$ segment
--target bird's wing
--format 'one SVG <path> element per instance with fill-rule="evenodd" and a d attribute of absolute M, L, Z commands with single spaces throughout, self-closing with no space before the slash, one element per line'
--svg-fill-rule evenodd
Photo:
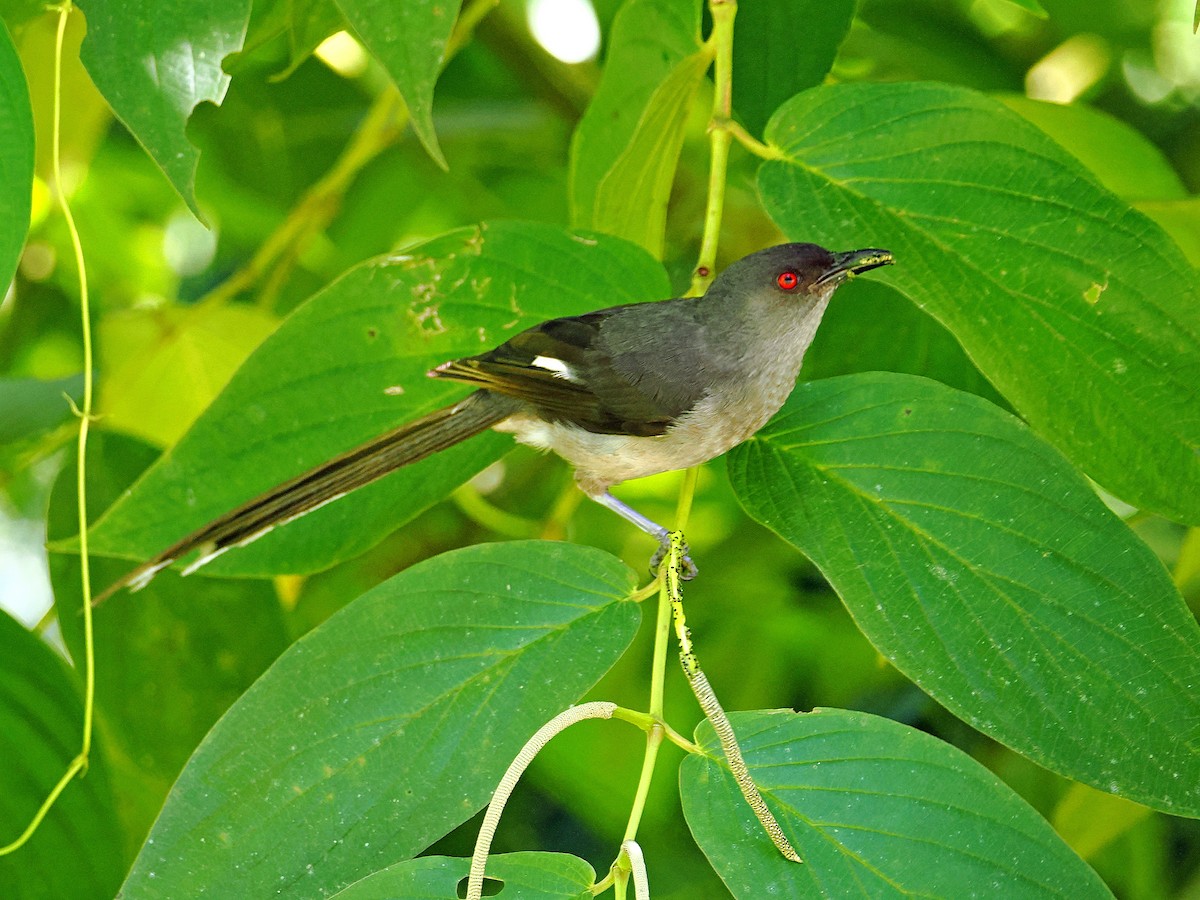
<path fill-rule="evenodd" d="M 617 307 L 581 316 L 553 319 L 519 334 L 488 353 L 448 362 L 429 374 L 455 379 L 523 400 L 551 421 L 569 422 L 592 432 L 644 436 L 659 435 L 705 395 L 704 387 L 688 378 L 672 379 L 650 367 L 631 366 L 622 341 L 614 342 L 613 337 L 642 324 L 653 334 L 658 317 L 649 310 L 665 302 Z M 700 329 L 686 317 L 672 322 L 671 333 L 662 336 L 676 348 L 693 344 Z"/>

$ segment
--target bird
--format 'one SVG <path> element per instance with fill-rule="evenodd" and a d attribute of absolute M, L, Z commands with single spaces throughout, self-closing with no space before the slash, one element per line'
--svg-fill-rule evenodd
<path fill-rule="evenodd" d="M 777 412 L 793 389 L 806 353 L 835 289 L 850 277 L 895 262 L 891 251 L 873 248 L 835 253 L 813 243 L 784 243 L 745 256 L 724 269 L 701 296 L 632 303 L 546 321 L 517 334 L 488 352 L 446 362 L 428 372 L 429 377 L 459 381 L 476 389 L 457 402 L 388 431 L 273 488 L 190 533 L 125 575 L 95 598 L 96 605 L 123 588 L 141 589 L 161 570 L 192 554 L 183 574 L 394 471 L 491 429 L 512 434 L 516 441 L 558 454 L 571 465 L 580 490 L 659 542 L 650 567 L 655 571 L 669 547 L 669 531 L 611 495 L 610 488 L 625 481 L 707 463 L 753 435 Z M 684 558 L 684 578 L 693 578 L 698 570 L 688 555 Z"/>

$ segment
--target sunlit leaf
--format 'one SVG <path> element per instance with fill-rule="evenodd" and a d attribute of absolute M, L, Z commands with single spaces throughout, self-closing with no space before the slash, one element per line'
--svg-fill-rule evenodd
<path fill-rule="evenodd" d="M 99 330 L 102 368 L 106 372 L 98 410 L 107 427 L 133 434 L 163 447 L 174 443 L 204 410 L 252 350 L 272 332 L 279 322 L 273 316 L 255 306 L 237 305 L 135 309 L 105 317 Z"/>

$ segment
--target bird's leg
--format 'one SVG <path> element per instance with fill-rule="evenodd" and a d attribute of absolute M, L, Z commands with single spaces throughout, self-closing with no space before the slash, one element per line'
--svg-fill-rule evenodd
<path fill-rule="evenodd" d="M 658 541 L 659 547 L 651 559 L 650 570 L 652 574 L 657 574 L 658 567 L 670 549 L 669 530 L 644 516 L 631 507 L 614 497 L 611 493 L 605 491 L 598 494 L 588 494 L 592 499 L 603 505 Z M 691 558 L 685 543 L 683 557 L 684 569 L 680 576 L 682 580 L 690 580 L 696 577 L 698 570 Z"/>

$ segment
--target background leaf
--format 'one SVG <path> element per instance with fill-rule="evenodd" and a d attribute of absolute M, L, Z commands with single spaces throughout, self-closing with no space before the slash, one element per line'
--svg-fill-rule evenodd
<path fill-rule="evenodd" d="M 894 289 L 874 279 L 855 279 L 839 288 L 805 357 L 800 377 L 806 381 L 859 372 L 887 371 L 925 376 L 956 388 L 978 394 L 998 404 L 1005 402 L 973 365 L 953 336 L 937 321 L 916 307 Z"/>
<path fill-rule="evenodd" d="M 278 320 L 257 307 L 240 304 L 142 310 L 131 310 L 105 318 L 100 329 L 101 364 L 107 370 L 107 388 L 97 408 L 107 427 L 135 435 L 162 447 L 175 443 L 225 385 L 242 362 L 278 325 Z"/>
<path fill-rule="evenodd" d="M 292 646 L 222 719 L 197 750 L 175 786 L 124 887 L 126 894 L 146 897 L 213 894 L 309 896 L 338 889 L 388 863 L 410 857 L 482 807 L 508 763 L 537 728 L 583 694 L 625 649 L 637 628 L 640 609 L 626 598 L 635 584 L 633 573 L 617 560 L 595 549 L 545 542 L 479 545 L 422 562 L 367 593 Z"/>
<path fill-rule="evenodd" d="M 48 646 L 5 613 L 0 613 L 0 761 L 0 839 L 5 845 L 18 837 L 79 750 L 83 714 L 79 686 L 63 662 Z M 105 761 L 95 747 L 87 776 L 71 781 L 27 845 L 17 853 L 0 857 L 0 882 L 7 897 L 36 898 L 114 895 L 125 865 Z"/>
<path fill-rule="evenodd" d="M 462 0 L 407 0 L 398 4 L 389 0 L 334 0 L 363 42 L 384 67 L 397 86 L 409 110 L 413 129 L 430 156 L 445 169 L 446 164 L 435 134 L 432 113 L 434 88 L 443 62 L 446 47 Z"/>
<path fill-rule="evenodd" d="M 31 379 L 0 379 L 0 444 L 8 444 L 33 437 L 68 420 L 71 414 L 71 402 L 78 403 L 82 395 L 83 377 L 79 375 L 50 381 Z"/>
<path fill-rule="evenodd" d="M 113 598 L 94 613 L 98 739 L 108 759 L 127 860 L 135 857 L 169 790 L 193 750 L 216 721 L 289 644 L 275 587 L 262 581 L 188 578 L 165 572 L 142 591 Z M 127 436 L 97 431 L 88 440 L 88 509 L 98 512 L 120 495 L 159 455 L 157 450 Z M 49 540 L 73 534 L 78 527 L 74 455 L 71 451 L 51 494 L 47 524 Z M 82 591 L 79 561 L 76 555 L 52 554 L 49 563 L 55 598 L 66 604 L 77 603 Z M 75 660 L 84 657 L 83 618 L 65 614 L 60 620 L 63 639 Z M 124 573 L 127 563 L 93 558 L 91 566 L 92 585 L 109 583 Z"/>
<path fill-rule="evenodd" d="M 980 369 L 1027 420 L 1097 480 L 1126 501 L 1189 522 L 1200 522 L 1200 404 L 1195 403 L 1195 385 L 1200 382 L 1200 299 L 1194 271 L 1155 224 L 1102 189 L 1057 144 L 991 99 L 955 86 L 859 84 L 816 88 L 790 101 L 771 122 L 766 135 L 787 157 L 761 166 L 758 184 L 768 211 L 788 234 L 838 247 L 883 246 L 894 251 L 899 265 L 883 277 L 948 327 Z"/>
<path fill-rule="evenodd" d="M 1082 105 L 1068 105 L 1040 101 L 1017 95 L 1003 95 L 998 98 L 1009 108 L 1040 128 L 1080 161 L 1109 190 L 1128 201 L 1182 199 L 1188 193 L 1179 176 L 1159 148 L 1138 131 L 1115 117 Z"/>
<path fill-rule="evenodd" d="M 201 4 L 182 0 L 129 0 L 120 3 L 86 0 L 79 4 L 87 19 L 87 33 L 80 55 L 92 79 L 119 118 L 160 167 L 191 210 L 204 220 L 195 196 L 195 177 L 200 153 L 186 137 L 187 122 L 196 106 L 205 101 L 220 105 L 229 86 L 229 77 L 220 68 L 225 55 L 242 49 L 251 7 L 249 0 L 210 0 Z"/>
<path fill-rule="evenodd" d="M 660 266 L 632 245 L 611 238 L 595 239 L 546 226 L 507 222 L 459 230 L 400 255 L 360 265 L 300 308 L 254 353 L 192 429 L 93 529 L 93 553 L 145 558 L 200 525 L 258 493 L 390 427 L 458 399 L 467 393 L 463 386 L 427 378 L 425 373 L 440 361 L 480 352 L 543 319 L 667 295 L 670 287 Z M 206 571 L 232 573 L 312 572 L 356 554 L 455 488 L 513 445 L 509 437 L 488 433 L 407 468 L 268 535 L 243 550 L 220 557 Z"/>
<path fill-rule="evenodd" d="M 697 90 L 709 65 L 708 54 L 697 52 L 680 61 L 652 94 L 628 144 L 596 187 L 594 211 L 588 226 L 638 243 L 658 259 L 662 257 L 668 203 L 685 132 L 684 127 Z"/>
<path fill-rule="evenodd" d="M 849 30 L 857 4 L 854 0 L 773 0 L 769 2 L 745 3 L 738 6 L 735 23 L 733 67 L 733 108 L 745 127 L 753 134 L 760 136 L 768 120 L 778 107 L 798 92 L 821 83 L 831 67 L 839 47 Z"/>
<path fill-rule="evenodd" d="M 697 840 L 734 897 L 967 897 L 976 896 L 1090 898 L 1111 896 L 1097 876 L 1061 840 L 1041 817 L 997 778 L 963 753 L 914 729 L 877 717 L 851 711 L 820 709 L 797 715 L 788 710 L 735 713 L 730 716 L 754 779 L 803 860 L 802 866 L 785 860 L 770 843 L 744 801 L 723 760 L 711 727 L 703 722 L 696 736 L 709 756 L 689 755 L 679 770 L 685 814 Z"/>
<path fill-rule="evenodd" d="M 622 6 L 613 23 L 609 51 L 601 81 L 586 112 L 574 132 L 571 143 L 570 190 L 571 221 L 576 227 L 597 228 L 597 196 L 603 181 L 619 163 L 623 154 L 630 153 L 641 122 L 661 88 L 681 66 L 684 70 L 674 78 L 687 80 L 689 63 L 684 62 L 700 50 L 700 4 L 694 0 L 630 0 Z M 676 140 L 676 134 L 657 135 L 662 140 Z M 649 132 L 642 137 L 643 143 L 657 137 Z M 629 202 L 646 202 L 645 198 L 629 198 Z"/>
<path fill-rule="evenodd" d="M 19 58 L 4 23 L 0 21 L 0 287 L 7 289 L 17 265 L 29 225 L 34 163 L 34 132 L 28 89 Z"/>
<path fill-rule="evenodd" d="M 878 373 L 802 384 L 769 426 L 728 455 L 731 480 L 748 512 L 805 552 L 834 586 L 857 622 L 881 653 L 952 712 L 992 737 L 1069 777 L 1176 814 L 1200 816 L 1200 630 L 1156 558 L 1097 499 L 1087 482 L 1016 420 L 979 399 L 918 378 Z"/>

